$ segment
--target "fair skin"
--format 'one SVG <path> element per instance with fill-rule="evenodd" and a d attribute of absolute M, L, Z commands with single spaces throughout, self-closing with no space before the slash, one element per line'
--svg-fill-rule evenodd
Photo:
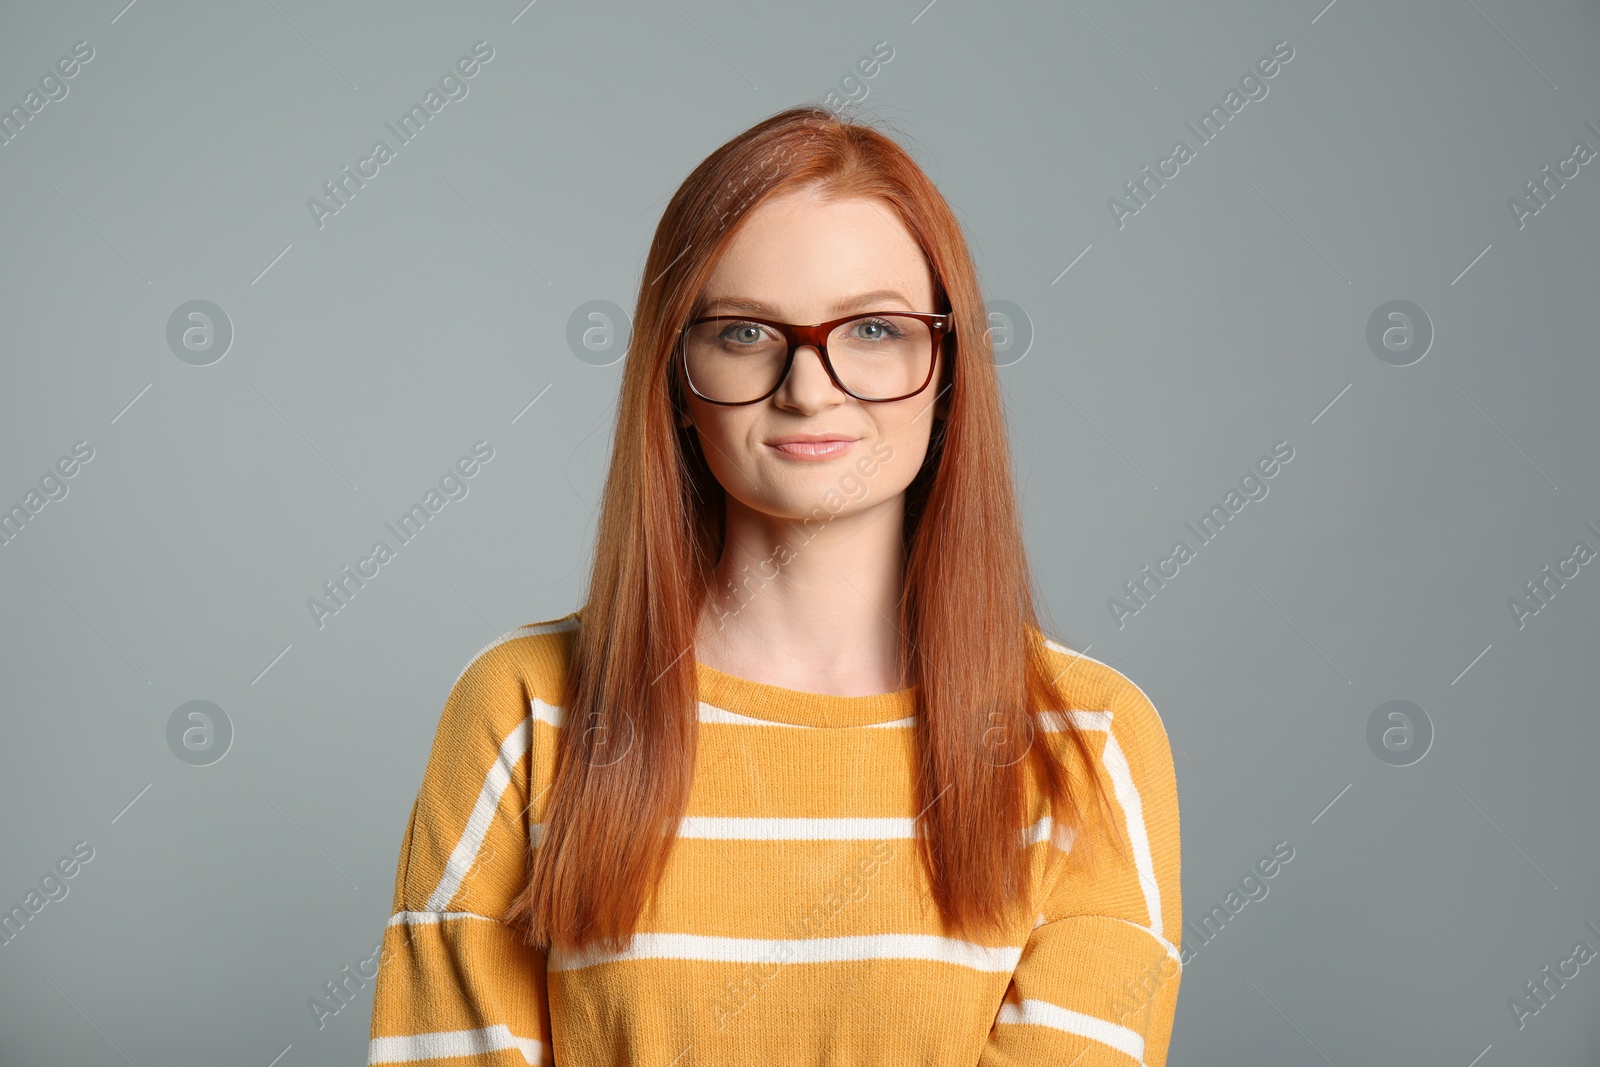
<path fill-rule="evenodd" d="M 806 692 L 851 696 L 890 692 L 907 687 L 899 669 L 903 640 L 896 625 L 902 592 L 904 492 L 925 458 L 935 417 L 945 414 L 949 393 L 939 396 L 943 355 L 926 390 L 901 401 L 861 402 L 833 385 L 814 346 L 798 348 L 792 370 L 774 395 L 756 403 L 733 407 L 708 403 L 686 390 L 689 413 L 708 463 L 727 495 L 726 546 L 713 575 L 711 598 L 700 618 L 695 653 L 705 665 L 742 678 Z M 907 229 L 886 205 L 866 199 L 830 201 L 804 191 L 766 201 L 746 218 L 706 285 L 704 314 L 744 314 L 797 324 L 817 323 L 858 312 L 893 311 L 934 312 L 934 281 L 926 259 Z M 796 457 L 767 443 L 792 434 L 839 434 L 854 439 L 845 449 L 821 460 Z M 729 580 L 744 590 L 737 595 L 726 592 Z M 729 302 L 760 301 L 761 310 Z"/>

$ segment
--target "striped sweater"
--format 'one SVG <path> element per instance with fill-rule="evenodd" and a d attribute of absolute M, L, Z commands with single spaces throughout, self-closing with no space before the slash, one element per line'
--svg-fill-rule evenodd
<path fill-rule="evenodd" d="M 503 919 L 525 876 L 525 853 L 538 844 L 563 720 L 564 666 L 582 612 L 513 631 L 477 653 L 457 680 L 446 702 L 400 850 L 394 896 L 375 985 L 368 1064 L 596 1067 L 617 1064 L 851 1064 L 1163 1066 L 1166 1058 L 1181 973 L 1180 840 L 1174 769 L 1162 721 L 1142 691 L 1114 668 L 1049 641 L 1056 681 L 1097 757 L 1088 769 L 1052 714 L 1036 736 L 1066 760 L 1077 797 L 1100 774 L 1130 847 L 1077 849 L 1029 778 L 1030 823 L 1017 838 L 1030 849 L 1039 913 L 983 944 L 946 936 L 914 841 L 914 690 L 855 697 L 800 692 L 736 677 L 698 662 L 699 742 L 691 798 L 656 900 L 622 954 L 543 952 L 524 945 Z"/>

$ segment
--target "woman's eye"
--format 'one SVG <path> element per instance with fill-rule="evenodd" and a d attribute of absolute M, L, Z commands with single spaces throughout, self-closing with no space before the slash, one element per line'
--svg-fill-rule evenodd
<path fill-rule="evenodd" d="M 758 324 L 737 324 L 730 328 L 728 335 L 730 339 L 739 344 L 752 344 L 758 342 L 762 339 L 764 331 Z"/>
<path fill-rule="evenodd" d="M 898 336 L 900 331 L 891 323 L 881 320 L 868 320 L 860 323 L 858 328 L 866 332 L 860 335 L 864 340 L 880 340 Z"/>

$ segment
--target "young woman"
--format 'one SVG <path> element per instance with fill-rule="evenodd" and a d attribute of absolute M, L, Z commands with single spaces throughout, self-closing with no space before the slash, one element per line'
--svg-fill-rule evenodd
<path fill-rule="evenodd" d="M 586 603 L 578 612 L 511 632 L 473 657 L 449 695 L 404 839 L 377 981 L 368 1063 L 533 1064 L 1071 1064 L 1164 1065 L 1181 974 L 1179 814 L 1169 742 L 1152 703 L 1120 672 L 1048 638 L 1039 626 L 1017 514 L 1001 400 L 977 277 L 955 216 L 927 177 L 890 137 L 816 107 L 776 114 L 720 147 L 685 180 L 658 224 L 638 298 Z"/>

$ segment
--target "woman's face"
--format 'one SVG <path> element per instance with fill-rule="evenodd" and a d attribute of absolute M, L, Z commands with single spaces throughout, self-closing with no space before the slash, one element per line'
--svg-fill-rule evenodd
<path fill-rule="evenodd" d="M 789 373 L 774 395 L 754 404 L 730 406 L 708 403 L 685 389 L 690 416 L 710 468 L 729 496 L 730 511 L 739 504 L 770 517 L 793 520 L 816 516 L 820 504 L 831 517 L 863 511 L 900 497 L 925 458 L 934 414 L 944 415 L 946 403 L 939 395 L 944 355 L 938 355 L 931 381 L 921 393 L 893 402 L 863 402 L 834 386 L 815 347 L 799 347 Z M 747 216 L 707 283 L 702 315 L 742 314 L 796 324 L 818 323 L 858 312 L 891 311 L 933 312 L 933 280 L 928 264 L 909 232 L 888 207 L 869 199 L 824 201 L 807 192 L 770 199 Z M 840 436 L 850 443 L 824 456 L 795 455 L 772 442 L 795 435 Z"/>

